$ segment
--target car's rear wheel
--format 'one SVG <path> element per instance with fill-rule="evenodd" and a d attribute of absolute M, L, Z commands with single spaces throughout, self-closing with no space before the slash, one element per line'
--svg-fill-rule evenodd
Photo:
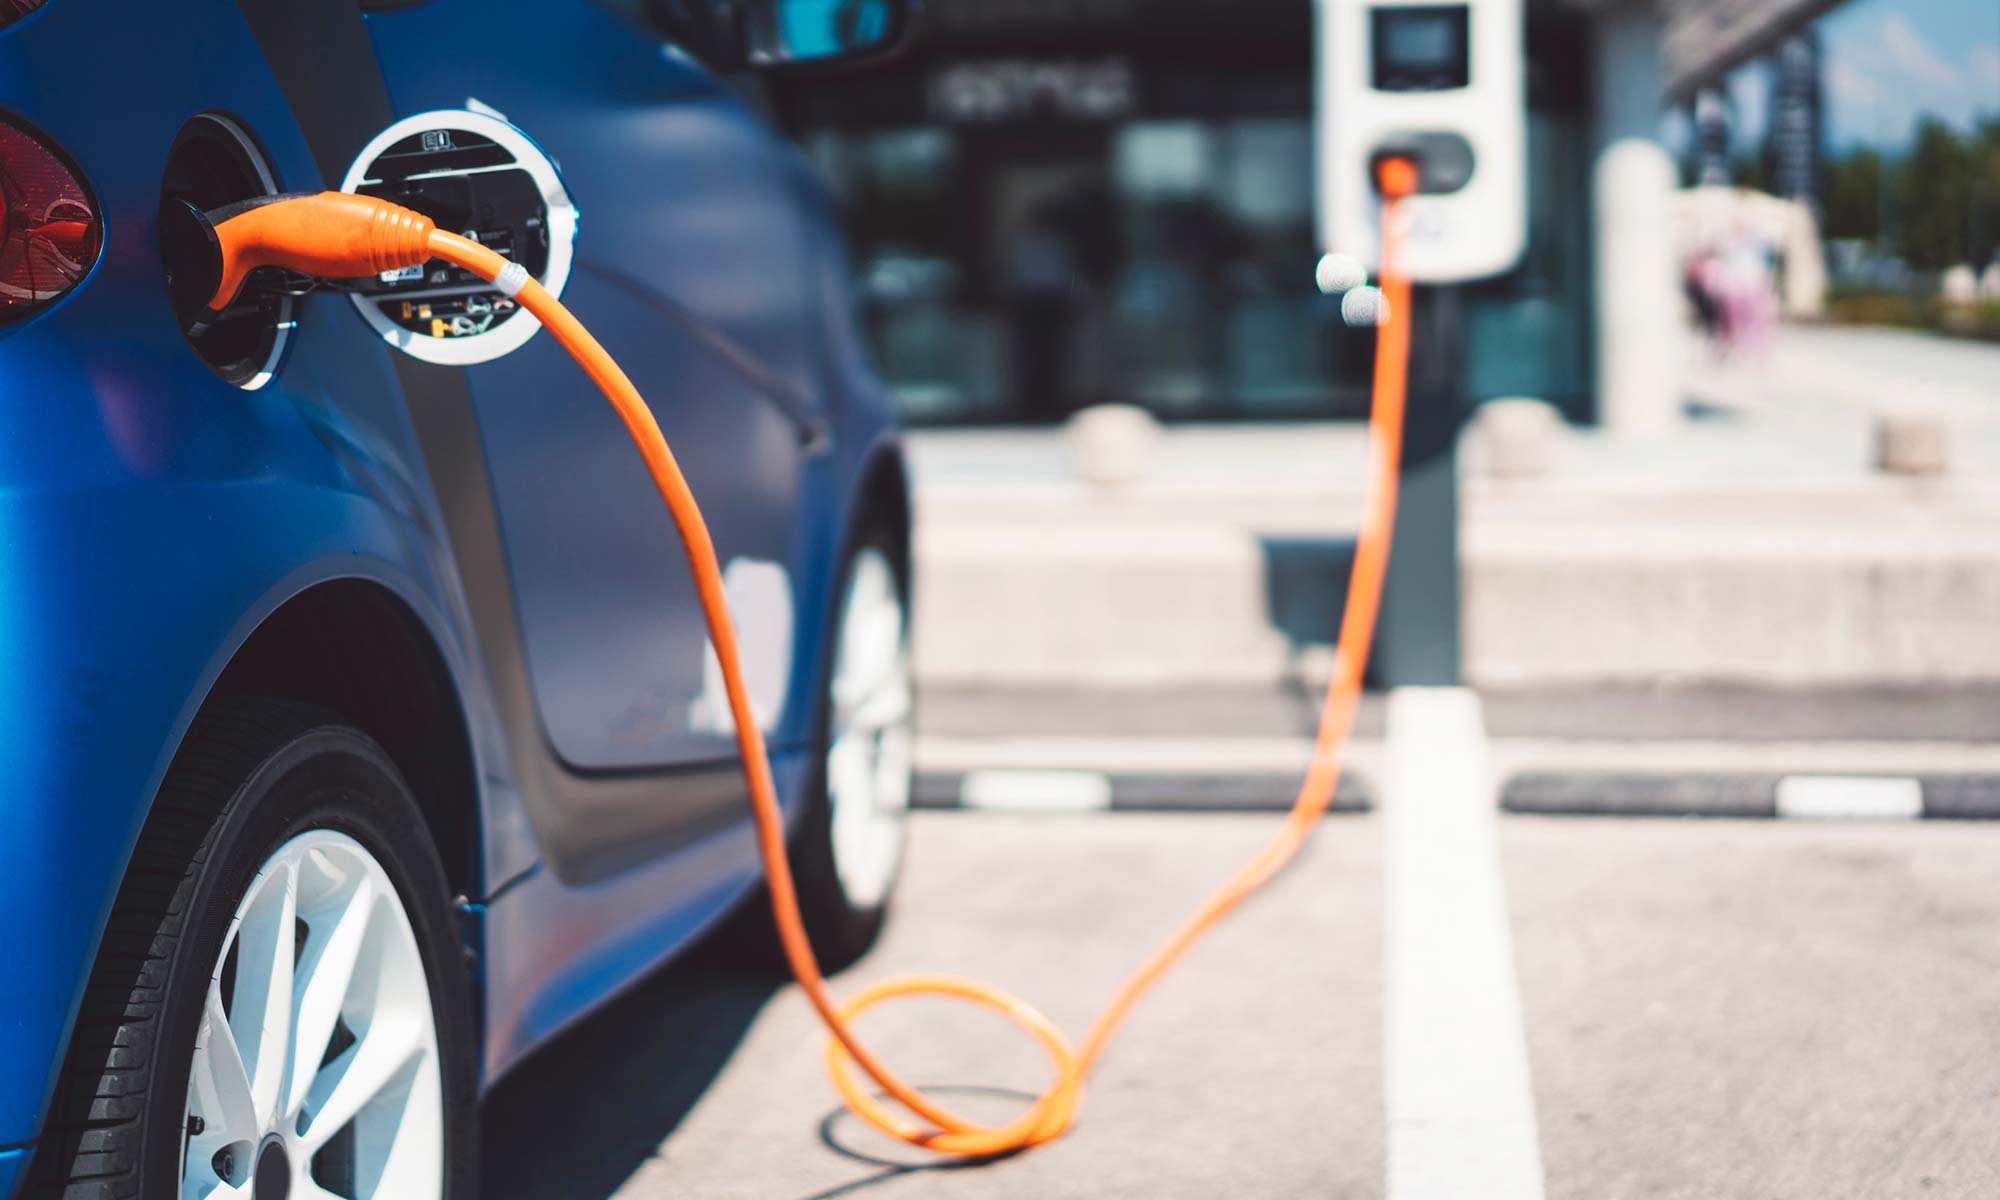
<path fill-rule="evenodd" d="M 911 789 L 913 744 L 911 668 L 903 584 L 887 549 L 871 541 L 860 546 L 849 560 L 831 677 L 824 772 L 830 861 L 844 907 L 880 918 L 898 874 L 904 848 Z"/>
<path fill-rule="evenodd" d="M 185 1199 L 307 1190 L 308 1182 L 342 1196 L 438 1197 L 442 1194 L 442 1096 L 435 1015 L 416 934 L 383 864 L 351 835 L 322 827 L 291 838 L 268 856 L 239 904 L 207 990 L 187 1088 L 180 1192 Z"/>
<path fill-rule="evenodd" d="M 881 524 L 869 524 L 853 539 L 843 564 L 825 693 L 821 705 L 819 749 L 805 784 L 805 808 L 791 838 L 790 855 L 801 911 L 816 957 L 829 972 L 847 966 L 872 947 L 884 925 L 903 856 L 911 788 L 914 738 L 907 581 L 891 530 Z M 724 936 L 731 949 L 760 964 L 776 967 L 784 962 L 773 928 L 767 891 L 760 889 L 759 899 L 741 910 Z"/>
<path fill-rule="evenodd" d="M 275 702 L 231 703 L 200 719 L 180 752 L 145 827 L 92 976 L 37 1167 L 45 1191 L 82 1197 L 460 1198 L 474 1195 L 476 1116 L 470 1000 L 443 872 L 412 798 L 385 754 L 362 734 L 315 710 Z"/>

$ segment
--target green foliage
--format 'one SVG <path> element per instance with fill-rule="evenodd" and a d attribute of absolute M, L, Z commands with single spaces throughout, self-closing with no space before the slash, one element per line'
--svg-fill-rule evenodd
<path fill-rule="evenodd" d="M 2000 246 L 2000 115 L 1983 117 L 1971 132 L 1962 132 L 1934 116 L 1920 116 L 1911 135 L 1908 153 L 1899 161 L 1885 162 L 1879 150 L 1859 146 L 1827 162 L 1822 194 L 1824 233 L 1828 238 L 1865 238 L 1877 241 L 1917 268 L 1938 270 L 1964 262 L 1979 267 L 1991 260 Z"/>
<path fill-rule="evenodd" d="M 1735 186 L 1761 191 L 1768 191 L 1771 185 L 1766 167 L 1768 160 L 1768 152 L 1760 147 L 1733 156 L 1730 167 L 1731 179 Z"/>
<path fill-rule="evenodd" d="M 1990 341 L 2000 341 L 2000 300 L 1983 300 L 1964 305 L 1949 304 L 1938 298 L 1922 299 L 1900 294 L 1873 292 L 1836 293 L 1827 302 L 1826 319 L 1836 325 L 1883 325 L 1922 329 Z"/>
<path fill-rule="evenodd" d="M 1991 261 L 2000 254 L 2000 111 L 1980 118 L 1969 142 L 1970 163 L 1969 168 L 1970 190 L 1969 235 L 1973 262 L 1982 263 Z"/>
<path fill-rule="evenodd" d="M 1827 163 L 1823 183 L 1823 235 L 1828 238 L 1849 239 L 1873 239 L 1878 236 L 1880 215 L 1878 205 L 1882 183 L 1883 158 L 1874 148 L 1863 146 Z"/>
<path fill-rule="evenodd" d="M 1897 240 L 1902 257 L 1919 268 L 1943 268 L 1966 260 L 1971 161 L 1968 147 L 1955 131 L 1942 121 L 1927 115 L 1919 119 L 1909 156 L 1901 166 L 1896 191 L 1901 215 Z"/>

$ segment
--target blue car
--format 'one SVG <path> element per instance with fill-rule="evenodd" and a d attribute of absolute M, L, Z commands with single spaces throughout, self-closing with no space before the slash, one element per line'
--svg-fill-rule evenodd
<path fill-rule="evenodd" d="M 175 213 L 215 211 L 271 194 L 336 188 L 392 198 L 505 253 L 561 294 L 646 393 L 714 527 L 757 710 L 772 745 L 809 927 L 825 962 L 850 962 L 877 936 L 899 867 L 911 773 L 907 476 L 886 394 L 866 365 L 828 197 L 768 114 L 770 76 L 883 53 L 903 38 L 909 15 L 887 0 L 0 0 L 0 935 L 0 1197 L 467 1197 L 476 1194 L 478 1097 L 525 1055 L 717 924 L 757 953 L 763 895 L 728 710 L 674 529 L 617 419 L 571 361 L 505 294 L 443 263 L 333 281 L 262 269 L 219 319 L 192 319 L 174 274 L 196 252 Z"/>

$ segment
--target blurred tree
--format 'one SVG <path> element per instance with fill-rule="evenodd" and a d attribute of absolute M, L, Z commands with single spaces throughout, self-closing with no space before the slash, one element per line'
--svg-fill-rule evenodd
<path fill-rule="evenodd" d="M 1840 157 L 1828 159 L 1823 176 L 1823 237 L 1839 239 L 1875 239 L 1880 231 L 1879 201 L 1883 166 L 1881 154 L 1873 147 L 1857 146 Z"/>
<path fill-rule="evenodd" d="M 1896 190 L 1899 210 L 1898 247 L 1905 260 L 1920 268 L 1942 269 L 1967 260 L 1972 188 L 1972 145 L 1943 121 L 1928 114 L 1919 118 L 1909 155 L 1898 174 Z"/>
<path fill-rule="evenodd" d="M 2000 255 L 2000 114 L 1984 116 L 1977 123 L 1970 144 L 1970 212 L 1968 230 L 1972 263 L 1978 265 L 1990 262 Z"/>
<path fill-rule="evenodd" d="M 1759 144 L 1745 149 L 1732 156 L 1730 171 L 1733 186 L 1764 192 L 1770 191 L 1770 184 L 1768 139 L 1764 139 Z"/>

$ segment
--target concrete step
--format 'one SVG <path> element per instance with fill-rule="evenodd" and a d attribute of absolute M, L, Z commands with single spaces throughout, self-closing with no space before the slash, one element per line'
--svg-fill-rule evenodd
<path fill-rule="evenodd" d="M 1465 670 L 1470 683 L 1503 686 L 1656 680 L 1732 680 L 1792 686 L 2000 680 L 2000 525 L 1979 516 L 1945 520 L 1735 520 L 1721 512 L 1699 522 L 1469 519 L 1462 537 Z M 919 528 L 916 641 L 920 676 L 929 682 L 1111 686 L 1176 682 L 1251 683 L 1323 676 L 1346 582 L 1342 539 L 1218 523 L 931 520 Z"/>
<path fill-rule="evenodd" d="M 1788 686 L 1965 682 L 2000 679 L 2000 561 L 1991 525 L 1829 521 L 1813 525 L 1708 523 L 1678 526 L 1623 522 L 1592 527 L 1474 525 L 1465 536 L 1464 616 L 1467 676 L 1482 685 L 1515 686 L 1630 680 L 1734 680 Z"/>

